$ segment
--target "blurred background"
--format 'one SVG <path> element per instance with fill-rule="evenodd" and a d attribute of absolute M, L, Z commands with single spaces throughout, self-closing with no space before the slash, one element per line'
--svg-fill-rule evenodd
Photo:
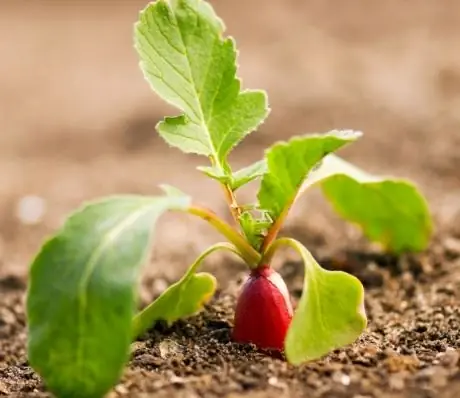
<path fill-rule="evenodd" d="M 460 4 L 454 0 L 424 1 L 407 0 L 367 1 L 292 0 L 272 1 L 215 0 L 211 2 L 228 27 L 227 33 L 235 37 L 239 50 L 240 75 L 246 88 L 262 88 L 268 91 L 272 113 L 260 130 L 252 134 L 232 156 L 235 164 L 244 165 L 262 156 L 265 145 L 300 133 L 325 132 L 335 127 L 362 130 L 366 136 L 341 154 L 374 173 L 397 175 L 414 179 L 428 197 L 440 227 L 460 210 Z M 24 273 L 27 264 L 45 236 L 59 227 L 65 215 L 85 200 L 112 193 L 155 193 L 157 183 L 169 182 L 219 210 L 225 210 L 219 189 L 193 169 L 205 161 L 168 148 L 154 131 L 155 124 L 162 116 L 177 114 L 151 92 L 140 71 L 132 43 L 133 24 L 146 2 L 141 0 L 83 1 L 1 0 L 0 9 L 0 273 Z M 159 257 L 170 264 L 190 255 L 215 238 L 205 225 L 175 215 L 162 222 L 159 232 Z M 330 239 L 338 232 L 325 226 L 326 212 L 310 212 L 307 219 L 303 213 L 314 199 L 307 199 L 298 205 L 290 222 L 312 230 L 322 228 Z M 243 201 L 255 192 L 248 190 Z"/>

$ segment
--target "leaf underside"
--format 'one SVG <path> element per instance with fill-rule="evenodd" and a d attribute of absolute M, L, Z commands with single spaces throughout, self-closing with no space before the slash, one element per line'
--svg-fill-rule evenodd
<path fill-rule="evenodd" d="M 213 274 L 205 273 L 200 273 L 192 274 L 185 279 L 171 286 L 160 296 L 158 301 L 155 301 L 155 316 L 156 320 L 164 320 L 170 324 L 179 319 L 193 315 L 200 311 L 203 307 L 211 298 L 216 290 L 217 282 Z"/>
<path fill-rule="evenodd" d="M 190 269 L 184 277 L 179 281 L 170 286 L 153 302 L 133 319 L 133 337 L 136 338 L 150 328 L 154 326 L 156 322 L 162 320 L 170 324 L 177 320 L 182 319 L 195 314 L 200 311 L 203 307 L 212 297 L 215 292 L 217 285 L 216 277 L 208 273 L 197 273 L 192 269 Z"/>
<path fill-rule="evenodd" d="M 322 166 L 314 173 L 306 184 L 310 186 L 314 184 L 320 184 L 326 197 L 340 216 L 360 226 L 365 234 L 370 240 L 380 242 L 385 249 L 397 253 L 408 251 L 419 251 L 425 249 L 429 242 L 432 232 L 432 223 L 429 208 L 423 196 L 411 182 L 399 179 L 375 177 L 366 173 L 347 162 L 335 156 L 331 155 L 325 159 Z"/>
<path fill-rule="evenodd" d="M 258 218 L 248 214 L 243 227 L 246 237 L 256 249 L 260 249 L 260 244 L 265 243 L 265 237 L 269 230 L 276 230 L 272 237 L 276 236 L 278 231 L 299 194 L 299 192 L 308 176 L 324 157 L 360 137 L 361 133 L 348 130 L 335 130 L 325 134 L 312 134 L 293 138 L 287 142 L 281 142 L 274 145 L 266 151 L 265 159 L 257 165 L 263 173 L 262 182 L 258 193 L 259 209 L 264 218 Z M 271 220 L 267 225 L 267 219 Z"/>
<path fill-rule="evenodd" d="M 305 278 L 302 296 L 298 304 L 285 341 L 285 350 L 288 361 L 296 365 L 320 358 L 335 349 L 343 347 L 354 342 L 366 328 L 367 321 L 364 309 L 364 289 L 359 280 L 353 276 L 341 271 L 328 271 L 321 268 L 306 249 L 299 244 L 300 252 L 305 265 Z"/>
<path fill-rule="evenodd" d="M 187 197 L 162 197 L 118 196 L 92 203 L 79 210 L 71 216 L 60 231 L 46 243 L 33 262 L 31 269 L 27 302 L 28 334 L 28 355 L 31 366 L 43 377 L 48 388 L 58 396 L 99 398 L 105 394 L 118 379 L 128 356 L 132 333 L 131 323 L 137 298 L 135 291 L 141 266 L 145 259 L 155 221 L 165 210 L 186 208 L 190 203 Z"/>
<path fill-rule="evenodd" d="M 289 141 L 276 144 L 268 150 L 266 155 L 268 171 L 263 177 L 258 196 L 261 209 L 268 210 L 274 221 L 288 210 L 293 203 L 303 183 L 311 171 L 325 156 L 360 137 L 359 133 L 351 131 L 333 131 L 327 134 L 309 135 L 301 137 L 295 137 Z"/>
<path fill-rule="evenodd" d="M 172 285 L 167 289 L 153 302 L 136 315 L 133 321 L 133 337 L 137 338 L 149 329 L 159 320 L 163 320 L 170 324 L 179 319 L 187 317 L 196 313 L 201 310 L 206 303 L 210 300 L 216 290 L 217 282 L 214 276 L 208 273 L 197 273 L 197 270 L 203 261 L 211 254 L 219 250 L 225 250 L 240 255 L 236 247 L 231 244 L 225 242 L 215 244 L 207 248 L 195 261 L 188 269 L 184 276 L 177 282 Z"/>

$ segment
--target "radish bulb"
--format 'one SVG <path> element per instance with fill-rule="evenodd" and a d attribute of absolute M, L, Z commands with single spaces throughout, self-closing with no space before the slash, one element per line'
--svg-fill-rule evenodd
<path fill-rule="evenodd" d="M 268 349 L 281 351 L 284 350 L 284 341 L 293 315 L 293 311 L 287 287 L 280 274 L 275 271 L 268 266 L 262 266 L 252 271 L 242 288 L 236 307 L 234 320 L 233 341 L 240 343 L 252 343 L 261 349 Z"/>

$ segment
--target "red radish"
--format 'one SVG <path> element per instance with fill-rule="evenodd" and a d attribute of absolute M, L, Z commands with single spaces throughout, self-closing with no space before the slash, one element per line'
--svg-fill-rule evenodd
<path fill-rule="evenodd" d="M 284 348 L 284 340 L 293 315 L 293 311 L 287 287 L 281 275 L 268 266 L 265 265 L 252 271 L 244 285 L 238 300 L 235 312 L 233 335 L 234 341 L 241 343 L 252 343 L 262 349 L 270 349 L 282 351 Z"/>

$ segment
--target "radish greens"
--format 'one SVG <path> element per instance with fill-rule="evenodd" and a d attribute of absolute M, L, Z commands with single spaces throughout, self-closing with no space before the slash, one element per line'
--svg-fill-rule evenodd
<path fill-rule="evenodd" d="M 143 9 L 134 30 L 134 42 L 145 79 L 156 94 L 179 111 L 177 115 L 165 117 L 155 128 L 170 146 L 208 159 L 197 169 L 221 185 L 234 224 L 229 224 L 211 210 L 200 206 L 176 188 L 163 186 L 164 194 L 154 197 L 131 195 L 109 197 L 85 204 L 68 218 L 63 227 L 45 243 L 31 264 L 27 299 L 28 355 L 31 366 L 40 374 L 49 390 L 59 397 L 103 397 L 118 380 L 129 358 L 130 343 L 161 319 L 170 323 L 197 313 L 211 299 L 217 284 L 213 275 L 197 271 L 205 257 L 218 250 L 227 250 L 238 256 L 253 271 L 266 270 L 279 247 L 286 245 L 297 251 L 305 265 L 305 278 L 303 294 L 294 312 L 284 343 L 287 360 L 294 364 L 317 359 L 330 351 L 354 342 L 365 329 L 367 322 L 363 306 L 364 290 L 359 280 L 348 273 L 323 270 L 304 246 L 291 238 L 277 238 L 294 202 L 312 186 L 320 186 L 326 197 L 341 216 L 359 226 L 368 238 L 382 244 L 385 250 L 395 252 L 423 250 L 428 244 L 432 227 L 428 207 L 423 197 L 410 181 L 371 176 L 333 154 L 341 148 L 360 139 L 361 133 L 346 130 L 300 136 L 268 147 L 264 159 L 234 172 L 227 158 L 230 152 L 270 114 L 265 91 L 243 89 L 237 74 L 237 53 L 234 39 L 224 36 L 224 25 L 205 0 L 156 0 Z M 150 248 L 155 223 L 167 210 L 184 212 L 205 220 L 229 241 L 211 246 L 191 265 L 186 274 L 143 310 L 136 315 L 138 279 Z M 245 184 L 260 179 L 260 187 L 255 203 L 240 204 L 236 192 Z M 280 278 L 276 273 L 256 273 L 254 277 L 265 277 L 257 283 L 265 289 L 268 278 Z"/>

